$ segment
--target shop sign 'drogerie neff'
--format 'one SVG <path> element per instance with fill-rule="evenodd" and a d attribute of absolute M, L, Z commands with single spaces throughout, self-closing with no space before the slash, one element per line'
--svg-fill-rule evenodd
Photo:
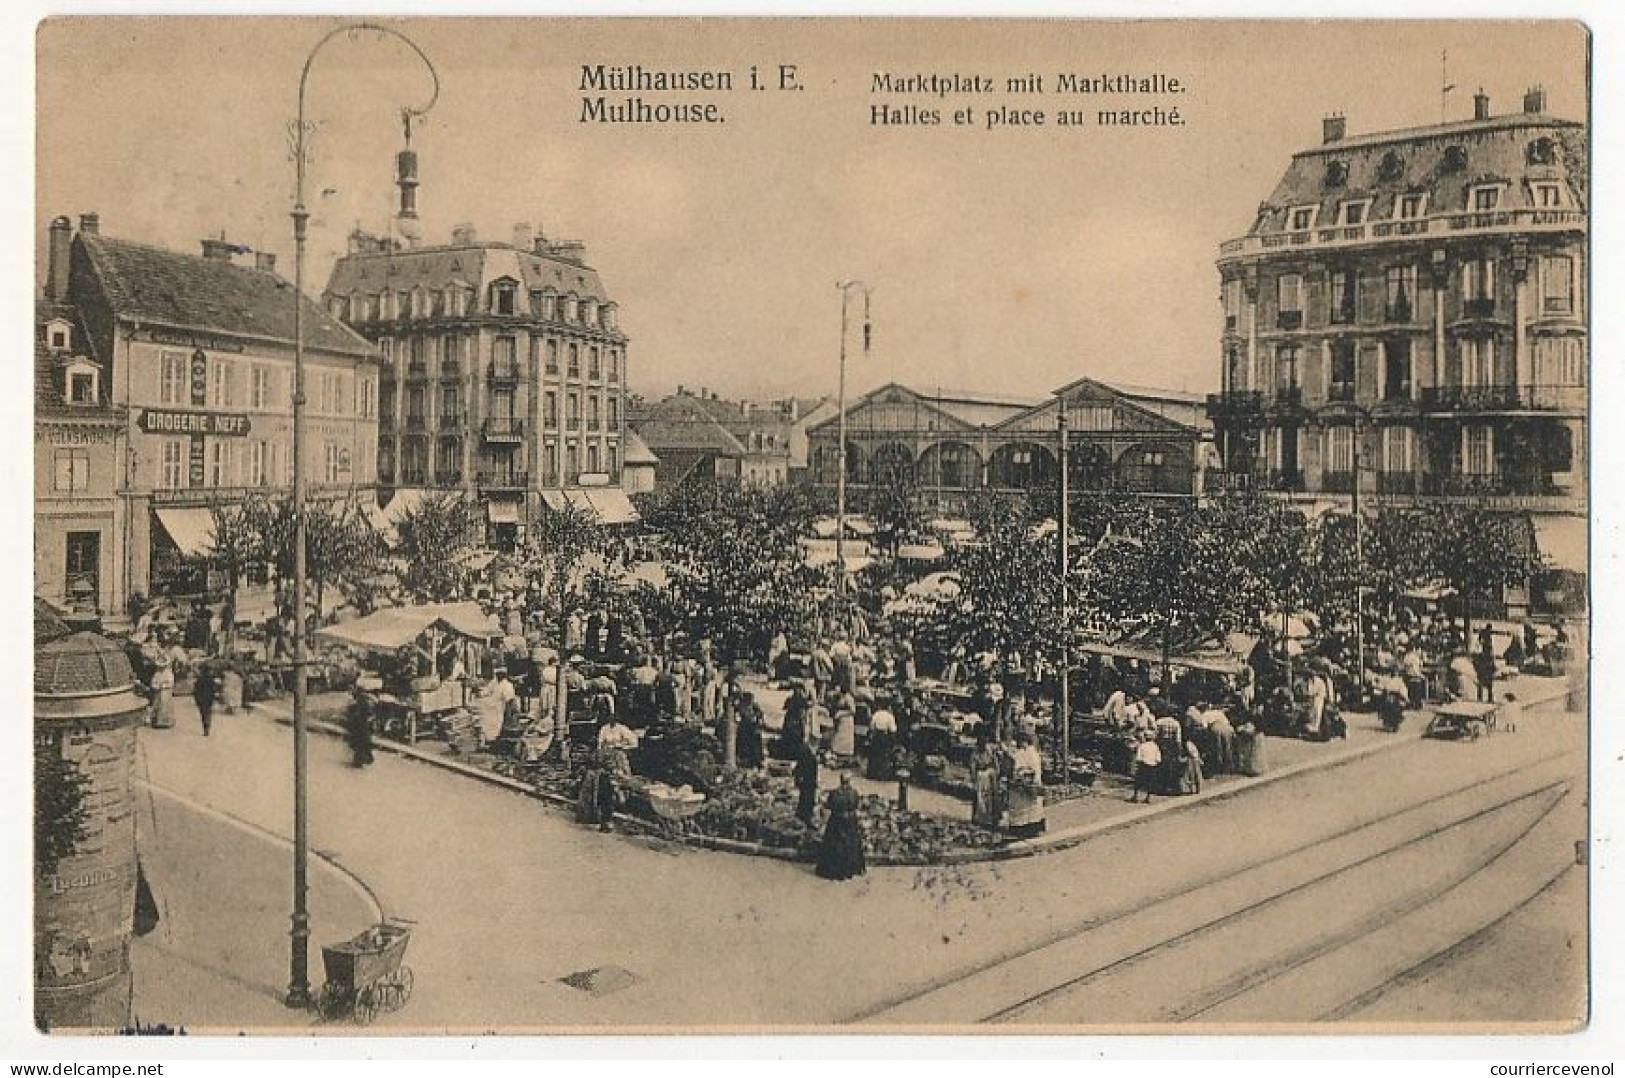
<path fill-rule="evenodd" d="M 199 435 L 246 437 L 252 428 L 248 416 L 242 413 L 234 413 L 165 409 L 144 409 L 139 417 L 138 426 L 146 434 Z"/>

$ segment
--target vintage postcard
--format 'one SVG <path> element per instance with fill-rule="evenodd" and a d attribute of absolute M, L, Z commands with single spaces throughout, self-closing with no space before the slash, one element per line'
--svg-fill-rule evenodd
<path fill-rule="evenodd" d="M 32 1010 L 40 1031 L 313 1036 L 562 1033 L 1564 1033 L 1586 1028 L 1590 995 L 1588 780 L 1591 36 L 1580 22 L 74 17 L 38 25 L 33 311 L 34 783 Z"/>

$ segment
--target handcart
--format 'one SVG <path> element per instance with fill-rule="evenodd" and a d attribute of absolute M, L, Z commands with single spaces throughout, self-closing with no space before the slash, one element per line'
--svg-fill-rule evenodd
<path fill-rule="evenodd" d="M 318 999 L 318 1012 L 329 1021 L 348 1015 L 358 1024 L 369 1024 L 380 1012 L 399 1010 L 410 997 L 413 985 L 413 970 L 402 961 L 410 938 L 410 922 L 397 919 L 388 919 L 341 943 L 323 946 L 322 951 L 326 980 Z"/>

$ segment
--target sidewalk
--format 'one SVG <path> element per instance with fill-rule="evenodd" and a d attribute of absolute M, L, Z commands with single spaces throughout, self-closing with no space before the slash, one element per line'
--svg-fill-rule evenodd
<path fill-rule="evenodd" d="M 182 757 L 194 768 L 226 770 L 241 764 L 241 723 L 254 720 L 244 716 L 217 717 L 212 737 L 203 739 L 192 701 L 176 699 L 177 723 L 173 729 L 139 731 L 137 766 L 138 842 L 142 863 L 160 909 L 161 921 L 152 933 L 131 943 L 131 962 L 134 972 L 133 1016 L 143 1024 L 163 1023 L 196 1034 L 222 1034 L 279 1029 L 306 1031 L 319 1022 L 313 1013 L 289 1009 L 282 1003 L 289 981 L 292 846 L 286 839 L 238 818 L 229 810 L 207 806 L 152 781 L 151 753 L 162 753 L 164 766 L 173 769 Z M 320 948 L 337 930 L 349 935 L 380 919 L 379 906 L 362 883 L 316 853 L 308 864 L 308 906 L 314 923 L 324 926 L 324 938 L 311 940 L 309 976 L 314 993 L 324 980 Z"/>

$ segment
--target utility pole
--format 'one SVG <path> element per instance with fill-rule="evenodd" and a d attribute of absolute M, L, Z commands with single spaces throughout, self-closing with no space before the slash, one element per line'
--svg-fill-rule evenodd
<path fill-rule="evenodd" d="M 1070 518 L 1069 505 L 1069 435 L 1066 397 L 1058 397 L 1058 451 L 1060 475 L 1059 544 L 1059 579 L 1061 627 L 1060 725 L 1062 783 L 1070 784 L 1070 710 L 1071 631 L 1069 580 Z"/>

